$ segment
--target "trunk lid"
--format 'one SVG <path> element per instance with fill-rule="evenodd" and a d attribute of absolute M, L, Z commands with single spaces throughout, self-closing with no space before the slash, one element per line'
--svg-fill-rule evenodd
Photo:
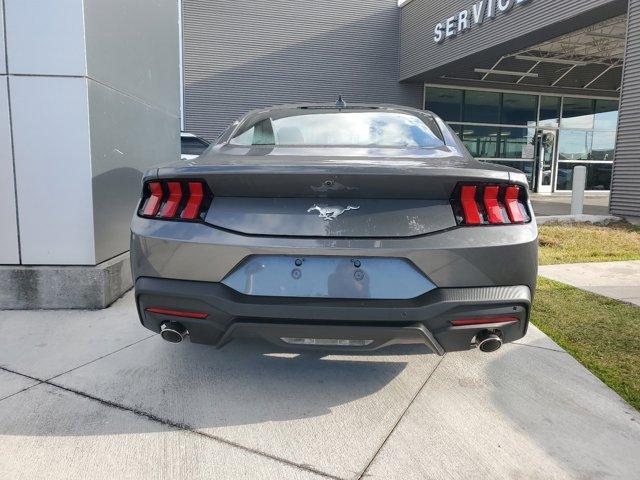
<path fill-rule="evenodd" d="M 418 236 L 455 227 L 456 221 L 450 203 L 451 194 L 459 182 L 510 181 L 510 172 L 502 167 L 480 163 L 454 147 L 428 149 L 308 148 L 256 147 L 250 148 L 225 146 L 215 148 L 207 155 L 196 160 L 169 166 L 158 170 L 160 178 L 188 178 L 205 180 L 214 196 L 205 220 L 210 225 L 248 235 L 307 237 L 393 238 Z"/>

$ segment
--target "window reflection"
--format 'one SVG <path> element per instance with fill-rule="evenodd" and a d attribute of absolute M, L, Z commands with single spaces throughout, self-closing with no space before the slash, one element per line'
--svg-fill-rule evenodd
<path fill-rule="evenodd" d="M 613 161 L 615 148 L 616 136 L 616 132 L 593 132 L 591 159 L 605 161 Z"/>
<path fill-rule="evenodd" d="M 464 121 L 474 123 L 492 123 L 496 124 L 500 123 L 500 98 L 501 94 L 496 92 L 476 91 L 469 90 L 465 92 L 464 113 Z"/>
<path fill-rule="evenodd" d="M 562 103 L 561 97 L 556 97 L 542 96 L 540 102 L 540 112 L 539 125 L 543 127 L 558 127 L 560 117 L 561 101 Z"/>
<path fill-rule="evenodd" d="M 535 154 L 534 141 L 535 133 L 535 129 L 515 128 L 502 127 L 500 133 L 501 144 L 500 149 L 500 158 L 512 158 L 533 159 Z"/>
<path fill-rule="evenodd" d="M 415 115 L 400 113 L 351 111 L 353 112 L 331 112 L 324 113 L 289 114 L 280 118 L 265 118 L 247 128 L 230 142 L 239 145 L 326 146 L 361 146 L 429 148 L 443 146 L 444 143 L 440 137 L 440 131 L 432 117 L 428 115 Z"/>
<path fill-rule="evenodd" d="M 561 126 L 569 128 L 592 129 L 594 124 L 594 109 L 595 101 L 590 99 L 580 98 L 564 97 L 563 112 Z"/>
<path fill-rule="evenodd" d="M 462 117 L 463 90 L 440 88 L 429 88 L 426 93 L 426 103 L 425 108 L 431 111 L 446 121 L 461 121 Z"/>
<path fill-rule="evenodd" d="M 596 100 L 594 129 L 599 130 L 605 130 L 614 131 L 617 129 L 618 117 L 618 110 L 619 106 L 618 101 L 608 100 Z"/>
<path fill-rule="evenodd" d="M 588 162 L 588 188 L 592 190 L 608 190 L 611 177 L 612 162 L 614 158 L 618 117 L 619 100 L 520 94 L 511 92 L 492 92 L 454 89 L 454 99 L 450 103 L 449 121 L 473 156 L 495 163 L 512 166 L 526 172 L 530 182 L 536 181 L 536 145 L 534 139 L 537 130 L 551 130 L 557 138 L 552 155 L 548 160 L 552 166 L 551 172 L 558 170 L 557 179 L 558 189 L 571 190 L 572 167 Z M 427 87 L 426 95 L 428 103 L 432 87 Z M 556 161 L 561 165 L 556 170 Z"/>
<path fill-rule="evenodd" d="M 492 158 L 497 157 L 499 140 L 499 127 L 473 126 L 465 126 L 462 127 L 462 140 L 472 156 L 480 158 Z"/>
<path fill-rule="evenodd" d="M 508 93 L 504 93 L 502 107 L 502 119 L 500 123 L 510 125 L 520 125 L 535 126 L 537 119 L 538 97 L 533 95 L 529 95 Z"/>
<path fill-rule="evenodd" d="M 559 147 L 559 160 L 574 160 L 572 161 L 587 160 L 613 161 L 615 146 L 616 136 L 615 132 L 595 132 L 573 131 L 560 131 Z"/>
<path fill-rule="evenodd" d="M 558 162 L 557 190 L 571 190 L 573 179 L 573 169 L 577 166 L 581 165 L 587 167 L 587 173 L 586 190 L 609 190 L 610 188 L 612 173 L 612 163 L 590 163 L 586 164 L 582 163 Z"/>
<path fill-rule="evenodd" d="M 590 160 L 592 151 L 593 139 L 593 132 L 563 130 L 560 132 L 559 139 L 559 143 L 558 147 L 560 160 Z"/>

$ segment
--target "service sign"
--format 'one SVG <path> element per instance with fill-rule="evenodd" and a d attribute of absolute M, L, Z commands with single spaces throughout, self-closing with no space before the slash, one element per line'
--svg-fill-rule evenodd
<path fill-rule="evenodd" d="M 493 19 L 498 15 L 508 12 L 514 8 L 530 3 L 533 0 L 480 0 L 470 7 L 469 9 L 463 10 L 441 22 L 436 25 L 434 31 L 434 42 L 441 43 L 448 38 L 452 38 L 470 29 L 474 26 L 483 24 L 486 19 Z"/>

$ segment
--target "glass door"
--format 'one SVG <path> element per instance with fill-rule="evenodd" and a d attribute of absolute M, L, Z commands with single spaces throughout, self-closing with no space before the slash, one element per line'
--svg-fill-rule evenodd
<path fill-rule="evenodd" d="M 553 173 L 555 160 L 557 137 L 557 132 L 553 130 L 539 130 L 537 137 L 536 168 L 536 192 L 541 193 L 552 193 L 553 187 Z"/>

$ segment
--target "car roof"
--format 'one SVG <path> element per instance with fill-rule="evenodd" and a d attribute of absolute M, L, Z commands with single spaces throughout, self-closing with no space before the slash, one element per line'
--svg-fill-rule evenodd
<path fill-rule="evenodd" d="M 424 112 L 412 107 L 390 104 L 358 103 L 349 103 L 344 107 L 338 107 L 332 103 L 292 103 L 290 104 L 285 104 L 272 106 L 253 110 L 247 114 L 258 113 L 262 113 L 274 111 L 282 112 L 283 111 L 291 111 L 291 113 L 301 110 L 328 110 L 332 111 L 367 110 L 378 110 L 405 111 Z"/>

